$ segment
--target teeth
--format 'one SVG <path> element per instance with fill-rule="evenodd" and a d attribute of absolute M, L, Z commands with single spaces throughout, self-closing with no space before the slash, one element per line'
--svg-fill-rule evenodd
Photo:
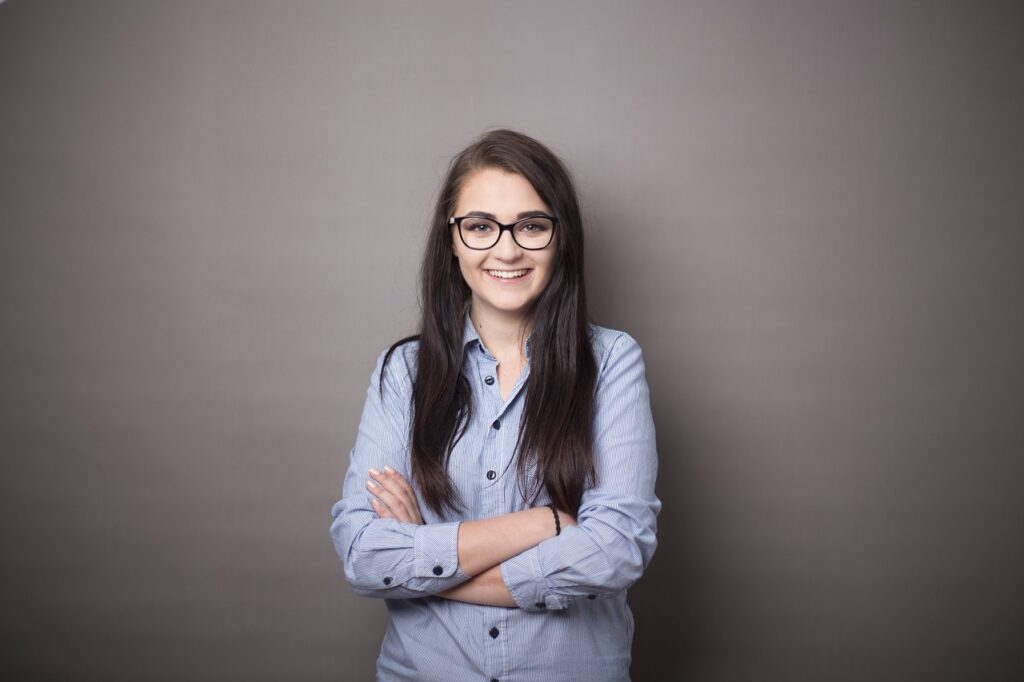
<path fill-rule="evenodd" d="M 509 271 L 487 270 L 488 273 L 499 278 L 510 279 L 519 277 L 523 275 L 529 271 L 525 269 L 523 270 L 513 271 Z"/>

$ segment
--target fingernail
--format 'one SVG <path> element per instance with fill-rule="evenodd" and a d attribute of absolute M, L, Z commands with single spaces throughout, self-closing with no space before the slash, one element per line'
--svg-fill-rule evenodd
<path fill-rule="evenodd" d="M 369 472 L 375 475 L 379 475 L 380 473 L 379 471 L 373 468 L 371 468 L 370 467 Z"/>
<path fill-rule="evenodd" d="M 375 506 L 379 504 L 379 501 L 375 498 L 371 498 L 371 504 Z"/>
<path fill-rule="evenodd" d="M 378 487 L 376 483 L 371 480 L 368 480 L 367 483 L 368 486 L 372 488 L 376 488 Z"/>
<path fill-rule="evenodd" d="M 392 469 L 389 465 L 384 465 L 384 469 L 389 472 L 393 472 L 396 470 Z"/>

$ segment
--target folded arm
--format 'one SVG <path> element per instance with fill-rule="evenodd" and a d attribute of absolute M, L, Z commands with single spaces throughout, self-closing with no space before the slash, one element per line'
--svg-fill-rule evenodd
<path fill-rule="evenodd" d="M 595 417 L 595 439 L 594 452 L 597 481 L 595 486 L 585 491 L 577 518 L 578 526 L 565 528 L 561 533 L 503 562 L 500 566 L 504 584 L 515 603 L 525 610 L 564 609 L 575 600 L 607 597 L 627 589 L 639 578 L 651 560 L 656 548 L 656 519 L 662 505 L 654 490 L 658 466 L 654 426 L 641 348 L 631 336 L 623 334 L 615 342 L 599 380 Z"/>
<path fill-rule="evenodd" d="M 400 474 L 395 474 L 393 489 L 387 477 L 371 476 L 371 468 L 383 473 L 386 464 L 397 471 L 404 468 L 407 458 L 409 399 L 411 387 L 398 357 L 392 359 L 385 374 L 385 390 L 382 398 L 377 388 L 385 357 L 382 353 L 372 374 L 355 446 L 350 453 L 350 463 L 344 481 L 342 498 L 332 506 L 331 534 L 336 550 L 344 565 L 346 580 L 360 596 L 398 599 L 422 597 L 441 593 L 458 585 L 555 534 L 549 509 L 529 509 L 482 520 L 421 524 L 419 514 L 389 514 L 372 503 L 374 497 L 386 503 L 390 494 L 401 496 Z M 417 503 L 411 487 L 405 486 L 409 495 L 402 506 L 407 509 Z M 376 489 L 366 486 L 371 478 L 384 487 Z"/>

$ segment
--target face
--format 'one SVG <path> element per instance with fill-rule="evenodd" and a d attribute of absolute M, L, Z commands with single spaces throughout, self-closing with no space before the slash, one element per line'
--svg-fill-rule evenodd
<path fill-rule="evenodd" d="M 509 231 L 504 231 L 498 243 L 488 250 L 472 250 L 462 242 L 457 227 L 453 225 L 451 234 L 454 253 L 458 260 L 463 277 L 472 291 L 472 304 L 475 311 L 486 307 L 499 314 L 524 314 L 546 286 L 550 278 L 558 236 L 557 231 L 548 246 L 540 250 L 526 250 L 515 243 Z M 463 216 L 477 211 L 491 213 L 500 223 L 509 224 L 519 219 L 519 214 L 528 211 L 542 211 L 549 215 L 555 215 L 523 176 L 493 168 L 484 168 L 468 176 L 456 202 L 454 216 Z M 513 272 L 527 269 L 525 276 L 515 279 L 502 279 L 490 273 L 494 271 Z"/>

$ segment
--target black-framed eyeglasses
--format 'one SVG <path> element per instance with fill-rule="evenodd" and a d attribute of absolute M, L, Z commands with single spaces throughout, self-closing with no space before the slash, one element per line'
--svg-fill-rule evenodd
<path fill-rule="evenodd" d="M 552 216 L 540 215 L 524 218 L 511 224 L 502 224 L 487 217 L 472 216 L 449 217 L 449 225 L 457 225 L 462 242 L 469 248 L 477 250 L 485 250 L 497 245 L 503 231 L 509 230 L 513 239 L 521 248 L 529 250 L 542 250 L 550 244 L 558 219 Z"/>

